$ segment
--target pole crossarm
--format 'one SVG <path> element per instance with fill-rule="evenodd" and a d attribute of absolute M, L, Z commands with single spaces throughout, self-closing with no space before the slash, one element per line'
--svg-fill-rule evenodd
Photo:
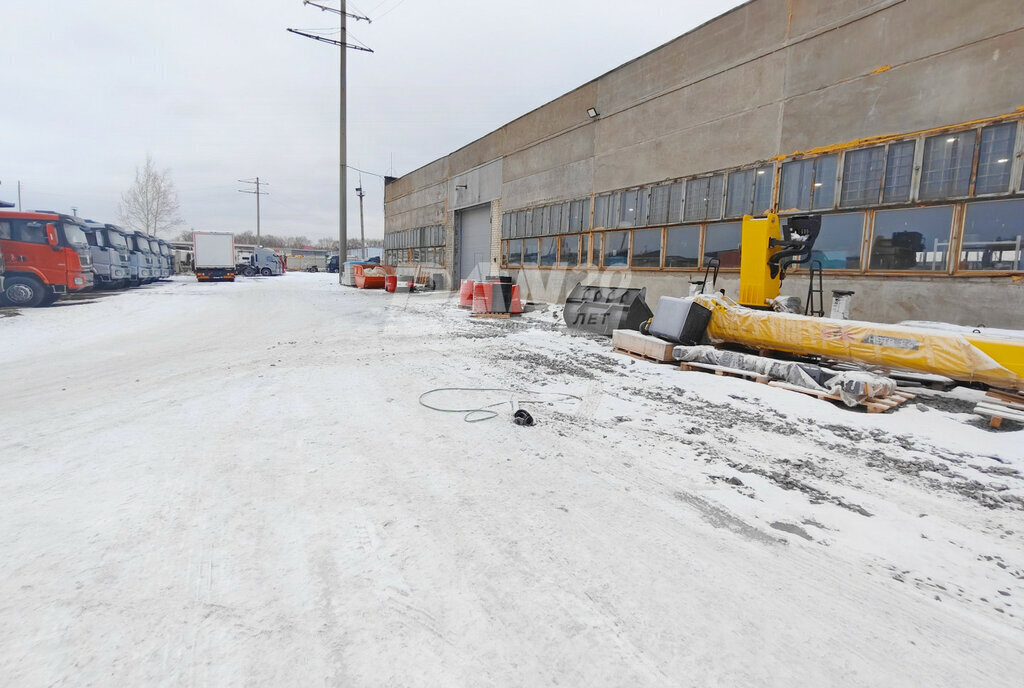
<path fill-rule="evenodd" d="M 373 50 L 362 46 L 346 43 L 314 34 L 308 33 L 299 30 L 288 28 L 286 30 L 293 33 L 319 41 L 328 43 L 338 47 L 344 46 L 351 49 L 373 53 Z"/>
<path fill-rule="evenodd" d="M 350 13 L 346 11 L 319 4 L 310 0 L 304 0 L 304 5 L 312 5 L 315 7 L 319 8 L 323 11 L 328 11 L 337 14 L 343 14 L 347 17 L 357 20 L 366 21 L 372 24 L 372 20 L 367 17 Z"/>

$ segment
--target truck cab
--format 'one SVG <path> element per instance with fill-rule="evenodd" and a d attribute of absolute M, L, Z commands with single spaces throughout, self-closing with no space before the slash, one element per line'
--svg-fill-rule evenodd
<path fill-rule="evenodd" d="M 284 274 L 284 264 L 282 258 L 271 249 L 260 246 L 254 248 L 252 252 L 246 257 L 241 258 L 242 264 L 239 266 L 243 268 L 243 274 L 247 276 L 259 275 L 266 276 L 276 276 Z"/>
<path fill-rule="evenodd" d="M 29 307 L 52 304 L 63 294 L 90 290 L 94 283 L 90 248 L 83 225 L 74 217 L 48 211 L 22 212 L 0 210 L 0 248 L 6 268 L 3 290 L 0 297 L 6 305 Z"/>
<path fill-rule="evenodd" d="M 148 235 L 139 230 L 129 233 L 129 245 L 133 245 L 136 250 L 140 253 L 142 259 L 140 266 L 140 283 L 147 284 L 156 280 L 159 276 L 159 269 L 151 248 Z"/>
<path fill-rule="evenodd" d="M 123 238 L 119 236 L 110 236 L 104 224 L 87 220 L 84 226 L 92 260 L 92 269 L 96 288 L 122 288 L 127 286 L 130 272 L 127 248 Z M 120 241 L 120 246 L 114 245 L 113 241 Z"/>
<path fill-rule="evenodd" d="M 170 276 L 169 263 L 168 259 L 163 253 L 161 249 L 159 240 L 154 237 L 149 237 L 148 242 L 154 258 L 154 264 L 156 271 L 156 279 L 164 279 Z"/>
<path fill-rule="evenodd" d="M 134 232 L 108 223 L 106 227 L 108 236 L 112 242 L 119 245 L 123 242 L 128 259 L 128 284 L 134 288 L 149 280 L 150 272 L 146 262 L 146 257 L 138 247 L 135 238 Z"/>
<path fill-rule="evenodd" d="M 167 277 L 171 276 L 175 273 L 174 258 L 173 251 L 169 243 L 163 240 L 158 240 L 161 254 L 165 257 L 167 272 Z"/>

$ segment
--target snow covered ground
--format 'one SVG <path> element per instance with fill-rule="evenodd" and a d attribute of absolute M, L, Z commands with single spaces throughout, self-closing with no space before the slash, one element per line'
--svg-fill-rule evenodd
<path fill-rule="evenodd" d="M 0 685 L 84 685 L 309 686 L 1018 686 L 1024 664 L 1024 430 L 992 432 L 970 411 L 979 392 L 927 393 L 892 413 L 870 416 L 779 389 L 642 362 L 614 354 L 607 340 L 566 334 L 556 306 L 509 321 L 471 319 L 445 294 L 389 295 L 339 287 L 332 275 L 294 274 L 208 285 L 187 279 L 0 316 Z M 537 426 L 514 426 L 507 404 L 493 420 L 476 423 L 421 407 L 421 393 L 440 387 L 515 388 Z M 508 393 L 434 394 L 429 403 L 470 408 L 505 401 Z"/>

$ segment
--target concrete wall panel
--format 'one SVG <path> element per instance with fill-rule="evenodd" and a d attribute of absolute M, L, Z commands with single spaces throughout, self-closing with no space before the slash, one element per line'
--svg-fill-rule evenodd
<path fill-rule="evenodd" d="M 918 61 L 881 73 L 842 83 L 786 102 L 780 153 L 784 154 L 824 145 L 836 144 L 862 137 L 919 130 L 1012 112 L 1024 102 L 1024 91 L 1020 86 L 1020 65 L 1024 63 L 1024 29 L 971 45 L 930 60 Z"/>
<path fill-rule="evenodd" d="M 533 205 L 537 205 L 558 200 L 567 200 L 589 195 L 594 182 L 594 158 L 589 158 L 584 160 L 505 183 L 502 190 L 502 206 L 507 210 L 513 210 Z"/>
<path fill-rule="evenodd" d="M 780 105 L 768 105 L 761 108 L 695 127 L 598 156 L 595 167 L 594 192 L 600 192 L 736 166 L 773 157 L 778 136 Z"/>
<path fill-rule="evenodd" d="M 701 124 L 730 116 L 781 100 L 785 73 L 785 57 L 781 52 L 754 61 L 728 71 L 714 79 L 709 79 L 667 94 L 599 121 L 596 146 L 597 153 L 602 154 L 689 129 Z"/>
<path fill-rule="evenodd" d="M 453 176 L 448 182 L 447 191 L 451 209 L 456 210 L 492 201 L 501 196 L 502 178 L 502 161 L 498 159 L 465 173 Z"/>
<path fill-rule="evenodd" d="M 511 181 L 590 158 L 594 155 L 594 136 L 597 128 L 594 123 L 570 131 L 560 136 L 545 141 L 508 156 L 504 160 L 503 175 L 504 181 Z"/>
<path fill-rule="evenodd" d="M 886 67 L 895 67 L 1024 27 L 1024 14 L 1019 0 L 988 0 L 972 11 L 966 11 L 963 4 L 946 0 L 909 0 L 797 44 L 788 50 L 787 97 L 797 96 L 844 81 L 869 74 L 874 70 Z M 823 7 L 830 3 L 815 3 Z"/>

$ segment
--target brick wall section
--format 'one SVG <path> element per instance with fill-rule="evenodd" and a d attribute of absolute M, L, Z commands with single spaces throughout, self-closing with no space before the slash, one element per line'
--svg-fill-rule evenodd
<path fill-rule="evenodd" d="M 490 274 L 500 274 L 499 272 L 501 265 L 500 255 L 501 249 L 502 206 L 500 197 L 491 202 L 491 262 L 489 268 Z"/>

